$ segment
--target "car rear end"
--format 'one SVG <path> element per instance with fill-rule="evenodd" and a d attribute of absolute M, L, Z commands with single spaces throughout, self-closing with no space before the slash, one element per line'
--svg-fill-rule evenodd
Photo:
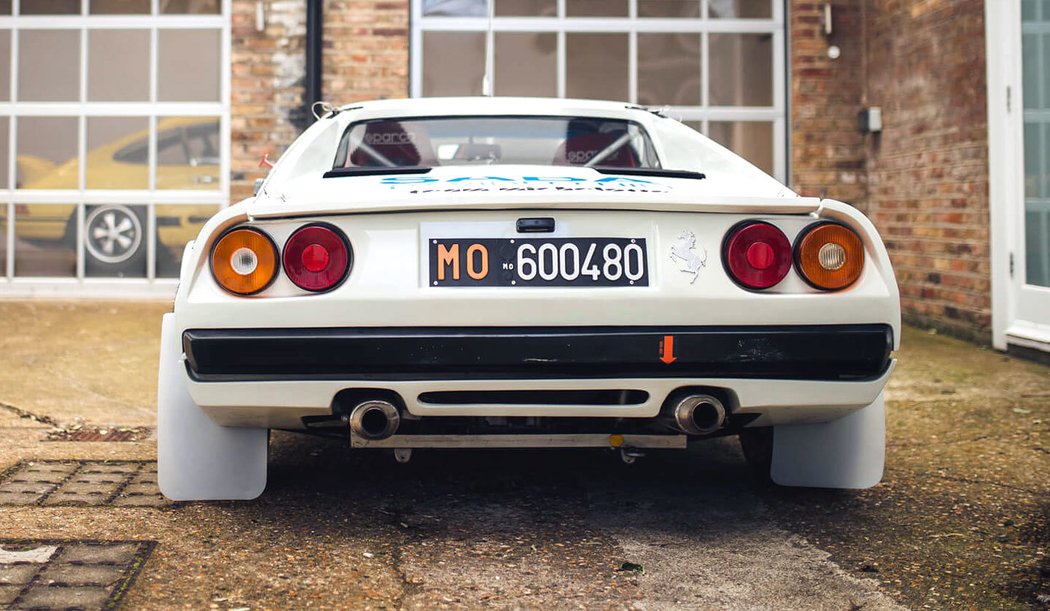
<path fill-rule="evenodd" d="M 185 254 L 171 333 L 180 343 L 187 398 L 220 428 L 288 429 L 349 436 L 352 447 L 398 449 L 484 447 L 613 447 L 628 457 L 648 448 L 685 448 L 691 440 L 776 428 L 781 483 L 857 487 L 872 485 L 882 474 L 882 394 L 899 340 L 899 298 L 888 256 L 871 222 L 847 204 L 798 196 L 708 141 L 707 174 L 682 168 L 697 148 L 683 144 L 681 124 L 634 109 L 613 112 L 611 105 L 590 112 L 617 115 L 631 129 L 590 129 L 581 154 L 568 136 L 553 154 L 553 165 L 493 164 L 508 149 L 496 139 L 478 139 L 449 148 L 440 127 L 421 137 L 408 120 L 390 127 L 386 108 L 317 125 L 286 153 L 258 197 L 223 211 L 209 222 Z M 866 467 L 810 453 L 821 446 L 855 455 Z M 617 148 L 647 132 L 657 136 L 626 155 Z M 491 101 L 470 108 L 475 114 L 506 112 Z M 616 168 L 576 162 L 580 157 L 616 161 Z M 566 119 L 569 129 L 593 128 L 588 120 Z M 500 114 L 499 131 L 515 124 Z M 435 159 L 420 154 L 422 140 Z"/>
<path fill-rule="evenodd" d="M 886 257 L 870 247 L 874 236 L 843 207 L 825 207 L 808 214 L 781 214 L 528 209 L 359 214 L 253 220 L 220 231 L 179 295 L 175 310 L 186 356 L 187 380 L 193 400 L 222 425 L 343 430 L 356 405 L 379 398 L 396 406 L 402 423 L 391 440 L 357 439 L 359 445 L 411 445 L 408 435 L 501 430 L 550 434 L 585 432 L 637 434 L 684 434 L 669 411 L 686 394 L 717 398 L 727 415 L 704 435 L 730 433 L 740 426 L 833 419 L 871 402 L 885 384 L 898 331 L 895 290 Z M 860 242 L 865 263 L 848 289 L 824 290 L 807 281 L 796 261 L 806 234 L 833 225 Z M 223 287 L 213 261 L 229 260 L 235 248 L 259 248 L 261 263 L 275 270 L 259 290 Z M 758 269 L 785 265 L 782 278 L 770 287 Z M 222 243 L 239 232 L 258 237 L 230 248 Z M 549 231 L 521 230 L 541 221 Z M 327 278 L 313 271 L 324 261 Z M 743 264 L 732 262 L 743 247 Z"/>

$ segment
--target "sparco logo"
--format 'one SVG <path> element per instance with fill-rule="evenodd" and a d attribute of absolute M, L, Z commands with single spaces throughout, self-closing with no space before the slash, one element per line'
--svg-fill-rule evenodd
<path fill-rule="evenodd" d="M 414 143 L 415 135 L 403 132 L 389 132 L 387 133 L 371 133 L 365 134 L 364 139 L 365 143 L 371 145 L 388 145 L 409 144 Z"/>
<path fill-rule="evenodd" d="M 572 164 L 583 164 L 589 161 L 597 154 L 598 150 L 581 151 L 568 151 L 566 155 L 566 160 Z"/>

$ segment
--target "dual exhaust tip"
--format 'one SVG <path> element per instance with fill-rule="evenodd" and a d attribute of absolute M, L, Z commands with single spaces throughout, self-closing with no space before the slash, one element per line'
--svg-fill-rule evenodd
<path fill-rule="evenodd" d="M 669 412 L 671 427 L 689 435 L 708 435 L 716 432 L 726 426 L 726 409 L 721 400 L 714 396 L 706 394 L 689 394 L 672 402 Z M 380 399 L 370 399 L 362 402 L 355 406 L 349 415 L 349 428 L 358 437 L 369 440 L 384 440 L 394 435 L 398 430 L 401 418 L 398 408 L 391 402 Z"/>

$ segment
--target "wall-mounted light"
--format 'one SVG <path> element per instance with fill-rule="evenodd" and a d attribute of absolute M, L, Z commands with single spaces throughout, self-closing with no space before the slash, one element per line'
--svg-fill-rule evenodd
<path fill-rule="evenodd" d="M 832 36 L 834 32 L 833 19 L 833 11 L 832 4 L 829 2 L 821 5 L 820 10 L 820 19 L 821 31 L 825 38 L 829 40 L 829 45 L 827 49 L 827 55 L 830 59 L 834 60 L 839 58 L 841 54 L 841 50 L 836 44 L 830 44 Z"/>
<path fill-rule="evenodd" d="M 831 3 L 824 3 L 821 7 L 821 16 L 820 21 L 823 35 L 829 38 L 833 34 L 833 30 L 832 7 Z"/>
<path fill-rule="evenodd" d="M 879 133 L 882 129 L 881 107 L 868 107 L 861 110 L 858 114 L 858 128 L 861 133 Z"/>
<path fill-rule="evenodd" d="M 263 32 L 266 28 L 266 17 L 264 4 L 261 0 L 256 2 L 255 23 L 256 32 Z"/>

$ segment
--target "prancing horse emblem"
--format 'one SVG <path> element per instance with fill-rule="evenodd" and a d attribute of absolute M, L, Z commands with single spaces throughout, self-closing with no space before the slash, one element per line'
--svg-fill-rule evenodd
<path fill-rule="evenodd" d="M 695 283 L 700 271 L 706 265 L 707 251 L 702 246 L 696 247 L 696 238 L 691 230 L 683 230 L 678 239 L 672 245 L 670 251 L 670 258 L 677 263 L 680 271 L 693 274 L 690 284 Z M 698 252 L 693 249 L 698 248 Z"/>

